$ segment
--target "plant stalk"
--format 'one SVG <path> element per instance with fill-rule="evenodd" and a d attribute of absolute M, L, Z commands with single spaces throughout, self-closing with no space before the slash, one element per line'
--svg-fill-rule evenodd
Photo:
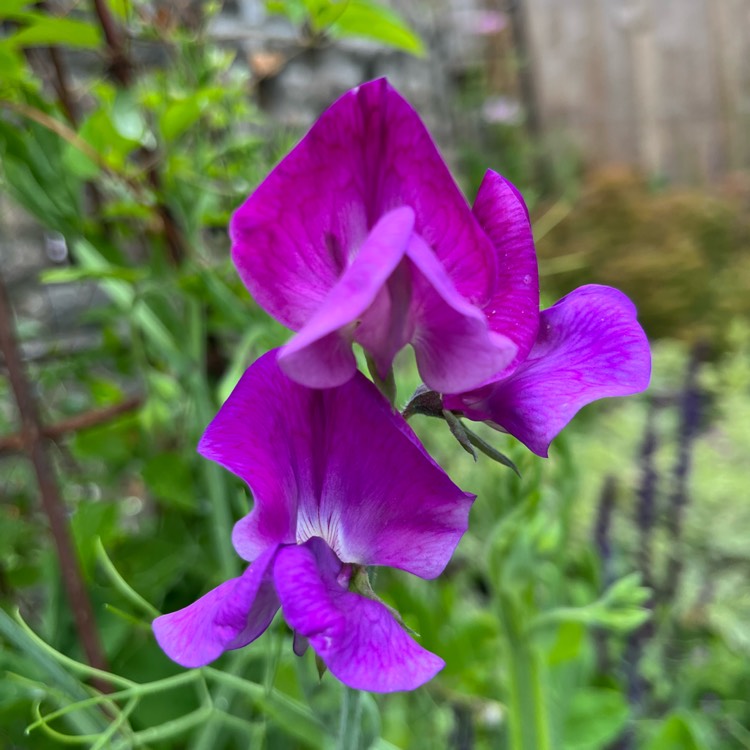
<path fill-rule="evenodd" d="M 502 592 L 498 592 L 501 625 L 507 642 L 510 661 L 509 668 L 510 681 L 508 705 L 509 716 L 510 746 L 511 750 L 555 750 L 550 727 L 549 706 L 545 688 L 543 669 L 540 656 L 524 634 L 518 609 L 510 597 Z"/>
<path fill-rule="evenodd" d="M 336 749 L 341 750 L 359 750 L 361 737 L 361 724 L 363 703 L 362 699 L 363 695 L 361 691 L 343 686 L 339 731 Z"/>

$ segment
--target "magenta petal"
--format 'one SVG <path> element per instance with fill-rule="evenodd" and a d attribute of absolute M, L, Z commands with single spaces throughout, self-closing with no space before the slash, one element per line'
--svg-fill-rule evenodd
<path fill-rule="evenodd" d="M 366 378 L 359 373 L 340 389 L 322 392 L 318 405 L 310 412 L 312 446 L 299 447 L 315 458 L 320 483 L 316 495 L 303 495 L 299 510 L 298 542 L 315 535 L 324 538 L 342 560 L 348 563 L 396 567 L 426 578 L 436 577 L 443 570 L 468 525 L 468 515 L 474 496 L 461 491 L 426 453 L 411 429 Z"/>
<path fill-rule="evenodd" d="M 356 371 L 356 361 L 351 349 L 355 328 L 405 254 L 414 223 L 414 212 L 406 206 L 389 212 L 375 225 L 353 261 L 316 312 L 300 331 L 279 353 L 279 364 L 287 375 L 303 385 L 316 388 L 337 386 L 347 381 Z M 381 360 L 391 358 L 385 366 L 386 372 L 400 346 L 394 351 L 373 353 Z M 382 323 L 390 328 L 389 318 L 394 312 L 389 308 L 375 311 L 386 318 Z"/>
<path fill-rule="evenodd" d="M 245 646 L 261 635 L 270 624 L 280 604 L 274 588 L 270 565 L 277 551 L 276 546 L 267 550 L 239 577 L 225 582 L 182 610 L 156 618 L 153 623 L 153 630 L 157 641 L 169 658 L 181 665 L 190 668 L 204 666 L 219 657 L 224 651 Z"/>
<path fill-rule="evenodd" d="M 487 301 L 495 283 L 495 259 L 492 246 L 474 218 L 417 113 L 384 79 L 362 85 L 344 95 L 323 114 L 296 148 L 279 164 L 233 216 L 230 229 L 233 259 L 243 281 L 260 306 L 291 329 L 298 330 L 314 315 L 379 217 L 400 206 L 410 206 L 416 214 L 415 226 L 445 266 L 461 294 L 477 305 Z"/>
<path fill-rule="evenodd" d="M 414 265 L 414 297 L 413 310 L 415 331 L 412 342 L 420 374 L 428 387 L 439 392 L 458 392 L 474 388 L 506 367 L 516 354 L 517 347 L 511 340 L 490 330 L 486 317 L 479 309 L 464 299 L 456 290 L 450 278 L 430 250 L 419 237 L 413 235 L 407 255 Z"/>
<path fill-rule="evenodd" d="M 244 374 L 205 432 L 198 446 L 199 453 L 223 466 L 244 480 L 253 492 L 254 510 L 234 527 L 233 542 L 239 555 L 251 561 L 273 544 L 291 543 L 295 542 L 298 478 L 294 448 L 289 439 L 290 423 L 308 420 L 306 391 L 281 374 L 276 361 L 277 350 L 273 350 L 259 358 Z"/>
<path fill-rule="evenodd" d="M 417 112 L 384 78 L 361 86 L 356 91 L 356 99 L 365 127 L 363 157 L 367 170 L 367 184 L 371 187 L 369 199 L 376 214 L 400 205 L 411 206 L 415 213 L 415 230 L 432 249 L 453 281 L 460 294 L 474 304 L 484 304 L 494 287 L 496 274 L 494 254 L 490 242 L 471 214 L 468 204 L 458 188 Z"/>
<path fill-rule="evenodd" d="M 412 275 L 409 262 L 402 261 L 390 276 L 386 285 L 381 288 L 375 300 L 362 317 L 361 322 L 355 333 L 355 339 L 373 359 L 381 379 L 385 380 L 391 368 L 396 355 L 412 338 L 414 330 L 413 316 L 411 308 L 412 292 Z"/>
<path fill-rule="evenodd" d="M 422 648 L 397 622 L 389 610 L 381 603 L 347 590 L 348 576 L 336 576 L 336 570 L 343 572 L 343 567 L 328 546 L 318 538 L 305 545 L 281 549 L 274 566 L 274 579 L 286 621 L 296 632 L 306 637 L 333 675 L 351 688 L 377 692 L 389 692 L 415 689 L 431 679 L 444 667 L 444 661 Z"/>
<path fill-rule="evenodd" d="M 498 282 L 492 299 L 483 307 L 492 330 L 504 335 L 516 344 L 518 349 L 513 362 L 506 368 L 506 372 L 525 358 L 535 342 L 539 323 L 539 288 L 537 262 L 528 211 L 521 195 L 513 185 L 495 172 L 488 171 L 479 189 L 473 208 L 474 215 L 495 247 L 498 266 Z"/>
<path fill-rule="evenodd" d="M 314 536 L 323 537 L 345 562 L 397 567 L 429 579 L 442 571 L 467 527 L 469 510 L 475 496 L 462 492 L 426 453 L 411 429 L 369 380 L 359 373 L 342 386 L 332 389 L 308 389 L 290 380 L 279 369 L 270 352 L 249 369 L 209 429 L 211 453 L 201 444 L 203 451 L 247 480 L 255 494 L 255 509 L 234 527 L 233 542 L 237 551 L 244 559 L 252 559 L 270 543 L 303 542 Z"/>
<path fill-rule="evenodd" d="M 352 377 L 357 368 L 356 358 L 352 350 L 352 340 L 350 332 L 337 330 L 327 333 L 323 333 L 317 338 L 313 338 L 313 331 L 305 327 L 299 335 L 294 337 L 290 343 L 279 351 L 278 360 L 285 374 L 297 382 L 307 387 L 314 388 L 334 387 L 342 384 Z M 334 312 L 336 308 L 325 308 L 324 313 Z"/>
<path fill-rule="evenodd" d="M 463 410 L 469 419 L 494 421 L 538 454 L 546 457 L 549 444 L 581 407 L 599 398 L 630 395 L 645 390 L 649 384 L 651 359 L 648 341 L 636 318 L 636 308 L 624 294 L 610 287 L 590 285 L 577 289 L 542 313 L 539 335 L 530 355 L 509 378 L 471 393 L 448 397 L 445 401 L 446 408 Z"/>

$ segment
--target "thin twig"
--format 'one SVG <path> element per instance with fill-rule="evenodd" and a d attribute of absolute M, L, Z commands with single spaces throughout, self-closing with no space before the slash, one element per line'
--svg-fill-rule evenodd
<path fill-rule="evenodd" d="M 50 440 L 55 441 L 68 434 L 104 424 L 120 415 L 137 409 L 143 402 L 142 396 L 132 396 L 117 404 L 87 411 L 51 425 L 41 427 L 43 437 Z M 7 453 L 16 453 L 24 451 L 26 434 L 22 432 L 0 438 L 0 456 Z"/>
<path fill-rule="evenodd" d="M 145 188 L 133 179 L 111 168 L 101 154 L 67 124 L 41 110 L 21 102 L 14 102 L 7 100 L 0 100 L 0 106 L 24 117 L 38 124 L 54 133 L 77 149 L 93 162 L 105 173 L 128 186 L 136 196 L 144 197 Z"/>
<path fill-rule="evenodd" d="M 125 43 L 126 39 L 120 28 L 113 17 L 105 0 L 93 0 L 94 9 L 104 35 L 110 58 L 110 72 L 117 82 L 125 88 L 131 86 L 134 66 L 128 54 Z"/>
<path fill-rule="evenodd" d="M 2 277 L 0 273 L 0 349 L 4 356 L 22 425 L 26 449 L 34 468 L 44 511 L 47 516 L 59 559 L 61 573 L 80 642 L 90 664 L 97 669 L 107 670 L 106 660 L 96 627 L 93 611 L 69 529 L 66 510 L 56 479 L 54 468 L 46 449 L 45 438 L 32 388 L 24 370 L 20 350 L 15 334 L 11 304 Z"/>
<path fill-rule="evenodd" d="M 157 203 L 155 207 L 163 226 L 164 236 L 170 260 L 174 266 L 179 266 L 187 256 L 187 249 L 182 230 L 171 209 L 163 198 L 162 177 L 158 167 L 158 160 L 153 149 L 144 148 L 140 151 L 145 158 L 147 179 L 156 196 Z M 128 52 L 126 45 L 127 38 L 113 16 L 104 0 L 93 0 L 94 9 L 104 36 L 109 54 L 111 73 L 118 85 L 124 89 L 130 88 L 133 83 L 133 73 L 135 66 Z"/>

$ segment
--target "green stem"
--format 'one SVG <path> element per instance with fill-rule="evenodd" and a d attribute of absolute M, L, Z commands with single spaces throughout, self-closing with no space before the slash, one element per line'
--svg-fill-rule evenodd
<path fill-rule="evenodd" d="M 132 588 L 121 575 L 109 557 L 104 547 L 100 537 L 96 537 L 95 544 L 96 555 L 99 562 L 113 586 L 136 607 L 140 609 L 144 612 L 152 619 L 160 615 L 159 611 Z"/>
<path fill-rule="evenodd" d="M 397 396 L 397 391 L 394 373 L 392 367 L 387 374 L 385 378 L 381 378 L 374 360 L 369 354 L 366 354 L 366 360 L 369 373 L 374 383 L 385 397 L 387 398 L 391 405 L 395 407 L 395 403 Z"/>
<path fill-rule="evenodd" d="M 518 609 L 510 597 L 502 592 L 497 592 L 500 605 L 500 620 L 508 646 L 510 682 L 508 708 L 511 750 L 555 750 L 550 729 L 549 708 L 544 682 L 543 667 L 540 656 L 535 648 L 524 634 Z"/>
<path fill-rule="evenodd" d="M 225 473 L 219 466 L 210 461 L 205 460 L 200 463 L 203 482 L 209 501 L 209 508 L 211 515 L 211 529 L 216 557 L 223 578 L 231 578 L 237 574 L 238 562 L 233 553 L 231 545 L 232 516 L 229 504 L 229 488 Z M 203 313 L 199 304 L 194 301 L 188 301 L 188 306 L 189 347 L 193 368 L 190 379 L 190 384 L 198 422 L 205 426 L 215 417 L 215 410 L 205 372 L 205 346 L 206 334 Z"/>
<path fill-rule="evenodd" d="M 44 716 L 40 715 L 38 719 L 27 727 L 26 732 L 28 733 L 40 726 L 70 713 L 103 703 L 109 706 L 113 701 L 127 698 L 140 700 L 145 695 L 156 692 L 160 692 L 193 682 L 200 676 L 199 672 L 193 670 L 181 673 L 149 683 L 140 684 L 112 693 L 96 695 L 81 701 L 69 704 L 62 708 L 49 713 Z"/>
<path fill-rule="evenodd" d="M 339 731 L 337 743 L 337 750 L 359 750 L 360 744 L 362 709 L 362 702 L 363 692 L 343 686 Z"/>
<path fill-rule="evenodd" d="M 249 682 L 235 675 L 209 667 L 203 667 L 202 672 L 210 680 L 219 684 L 233 687 L 236 691 L 245 695 L 264 713 L 274 720 L 286 731 L 301 740 L 308 746 L 317 748 L 323 746 L 327 740 L 326 729 L 309 708 L 298 701 L 274 689 L 267 693 L 263 686 Z"/>
<path fill-rule="evenodd" d="M 106 682 L 128 688 L 136 686 L 137 683 L 110 672 L 89 666 L 66 656 L 49 645 L 34 632 L 21 617 L 19 609 L 17 607 L 13 613 L 15 620 L 28 638 L 39 648 L 58 663 L 76 673 L 85 675 L 90 678 L 97 678 Z"/>
<path fill-rule="evenodd" d="M 108 747 L 111 739 L 126 722 L 130 715 L 137 707 L 139 702 L 139 698 L 132 698 L 123 709 L 111 723 L 105 732 L 102 733 L 95 744 L 91 746 L 90 750 L 103 750 Z"/>

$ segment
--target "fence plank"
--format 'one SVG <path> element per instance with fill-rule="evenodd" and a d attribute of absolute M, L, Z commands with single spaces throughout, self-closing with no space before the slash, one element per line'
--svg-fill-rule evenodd
<path fill-rule="evenodd" d="M 652 173 L 683 181 L 714 179 L 731 170 L 750 167 L 750 0 L 539 0 L 526 0 L 533 68 L 544 131 L 566 131 L 591 161 L 625 161 Z"/>

